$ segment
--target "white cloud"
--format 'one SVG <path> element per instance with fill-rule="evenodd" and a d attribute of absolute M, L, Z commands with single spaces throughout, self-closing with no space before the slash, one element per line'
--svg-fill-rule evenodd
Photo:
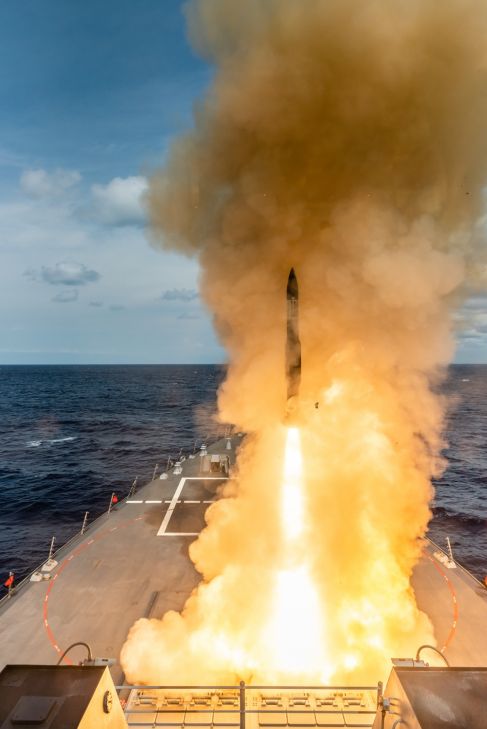
<path fill-rule="evenodd" d="M 114 225 L 125 225 L 142 223 L 145 219 L 145 213 L 142 203 L 142 198 L 147 188 L 147 179 L 141 176 L 134 176 L 125 178 L 115 177 L 107 185 L 96 184 L 92 186 L 91 191 L 93 202 L 93 213 L 96 220 L 105 224 Z"/>
<path fill-rule="evenodd" d="M 78 293 L 77 289 L 67 289 L 62 291 L 52 298 L 52 301 L 58 303 L 66 303 L 76 301 L 78 298 Z"/>
<path fill-rule="evenodd" d="M 57 263 L 51 267 L 43 266 L 40 271 L 33 269 L 29 269 L 24 273 L 28 278 L 38 281 L 42 280 L 47 283 L 54 285 L 79 286 L 99 280 L 100 274 L 96 271 L 87 267 L 83 264 L 65 261 Z"/>
<path fill-rule="evenodd" d="M 212 336 L 210 316 L 200 311 L 196 297 L 198 267 L 196 261 L 183 258 L 174 253 L 157 251 L 148 244 L 141 225 L 111 225 L 94 219 L 92 189 L 79 184 L 58 197 L 44 198 L 27 195 L 16 185 L 8 187 L 0 200 L 0 325 L 4 353 L 0 353 L 0 362 L 149 362 L 222 361 L 224 355 Z M 200 319 L 192 322 L 176 319 L 185 308 L 190 316 L 194 308 Z M 39 350 L 38 342 L 47 341 L 46 352 Z M 171 291 L 164 303 L 160 298 L 165 291 Z"/>
<path fill-rule="evenodd" d="M 194 289 L 188 289 L 183 288 L 179 289 L 169 289 L 164 291 L 161 295 L 161 300 L 173 302 L 175 301 L 190 302 L 198 299 L 198 292 Z"/>
<path fill-rule="evenodd" d="M 52 172 L 49 172 L 43 169 L 28 169 L 21 174 L 20 183 L 22 190 L 27 194 L 35 198 L 45 198 L 56 197 L 62 194 L 80 182 L 81 176 L 79 172 L 75 170 L 57 169 Z"/>

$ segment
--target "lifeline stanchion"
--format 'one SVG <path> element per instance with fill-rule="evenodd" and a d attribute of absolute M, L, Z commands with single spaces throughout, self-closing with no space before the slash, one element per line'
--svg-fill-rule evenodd
<path fill-rule="evenodd" d="M 447 536 L 446 539 L 448 551 L 450 562 L 454 562 L 453 554 L 449 536 Z"/>
<path fill-rule="evenodd" d="M 57 562 L 54 558 L 54 552 L 55 536 L 53 536 L 51 540 L 48 558 L 42 567 L 42 572 L 49 572 L 53 570 L 57 566 Z"/>
<path fill-rule="evenodd" d="M 86 511 L 84 517 L 81 530 L 81 535 L 83 535 L 86 530 L 87 526 L 88 517 L 89 513 L 90 512 Z"/>
<path fill-rule="evenodd" d="M 159 465 L 157 462 L 156 465 L 155 465 L 152 477 L 152 480 L 155 480 L 156 478 L 159 466 Z"/>
<path fill-rule="evenodd" d="M 138 480 L 138 476 L 136 476 L 132 484 L 128 494 L 129 498 L 133 496 L 135 494 L 137 487 Z"/>
<path fill-rule="evenodd" d="M 115 504 L 118 502 L 118 498 L 115 493 L 116 492 L 112 492 L 112 493 L 107 514 L 108 515 L 110 515 L 112 508 L 113 504 Z"/>

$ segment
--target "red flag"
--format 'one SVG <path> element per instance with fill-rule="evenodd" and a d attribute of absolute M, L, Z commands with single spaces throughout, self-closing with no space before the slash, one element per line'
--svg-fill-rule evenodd
<path fill-rule="evenodd" d="M 8 588 L 12 586 L 14 581 L 14 576 L 12 573 L 4 583 L 4 586 Z"/>
<path fill-rule="evenodd" d="M 112 501 L 113 505 L 114 504 L 118 503 L 118 498 L 116 494 L 113 494 Z"/>

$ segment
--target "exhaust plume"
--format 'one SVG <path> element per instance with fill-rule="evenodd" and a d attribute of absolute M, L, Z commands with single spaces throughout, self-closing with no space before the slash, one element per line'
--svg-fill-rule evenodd
<path fill-rule="evenodd" d="M 443 401 L 433 391 L 454 351 L 453 311 L 478 273 L 482 195 L 487 169 L 486 3 L 482 0 L 371 0 L 248 0 L 240 5 L 223 0 L 206 0 L 189 4 L 187 14 L 192 42 L 215 66 L 214 82 L 195 112 L 195 129 L 174 142 L 167 165 L 151 179 L 148 198 L 154 244 L 198 257 L 201 265 L 201 290 L 229 356 L 228 376 L 219 393 L 219 416 L 248 434 L 239 454 L 235 476 L 207 512 L 207 527 L 190 548 L 190 556 L 203 579 L 180 615 L 170 611 L 162 620 L 139 620 L 131 630 L 120 659 L 129 680 L 140 682 L 259 680 L 376 680 L 385 676 L 391 655 L 413 655 L 419 643 L 435 641 L 428 618 L 418 610 L 409 580 L 430 518 L 431 478 L 441 472 Z M 285 352 L 286 321 L 285 286 L 292 266 L 299 280 L 302 371 L 296 420 L 289 430 L 282 424 L 286 405 Z"/>

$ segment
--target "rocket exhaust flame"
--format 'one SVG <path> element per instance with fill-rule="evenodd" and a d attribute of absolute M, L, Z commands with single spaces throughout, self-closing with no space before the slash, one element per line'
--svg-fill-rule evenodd
<path fill-rule="evenodd" d="M 294 541 L 302 534 L 304 527 L 304 501 L 302 477 L 302 455 L 298 428 L 289 428 L 287 432 L 286 445 L 284 455 L 284 468 L 282 502 L 282 522 L 287 543 Z"/>
<path fill-rule="evenodd" d="M 306 516 L 305 490 L 303 478 L 300 433 L 297 427 L 287 428 L 284 461 L 281 512 L 283 539 L 284 568 L 277 570 L 275 581 L 274 604 L 270 614 L 268 630 L 278 666 L 289 675 L 300 676 L 320 676 L 321 681 L 328 681 L 327 664 L 324 652 L 324 631 L 323 616 L 318 595 L 303 551 Z"/>
<path fill-rule="evenodd" d="M 175 142 L 165 168 L 152 178 L 148 198 L 154 244 L 197 256 L 202 268 L 201 289 L 229 356 L 228 376 L 219 393 L 219 416 L 248 434 L 239 452 L 236 473 L 206 515 L 207 527 L 190 547 L 190 556 L 203 579 L 180 613 L 169 612 L 160 620 L 139 620 L 131 630 L 120 657 L 128 680 L 150 683 L 222 683 L 239 678 L 264 681 L 374 681 L 386 675 L 391 655 L 413 655 L 418 644 L 436 642 L 428 618 L 418 610 L 410 581 L 430 515 L 431 478 L 440 473 L 444 403 L 434 392 L 454 349 L 452 313 L 468 289 L 485 279 L 482 219 L 487 168 L 487 4 L 482 0 L 374 0 L 366 4 L 358 0 L 249 0 L 241 4 L 220 0 L 190 3 L 187 21 L 194 44 L 216 65 L 211 88 L 195 116 L 195 130 Z M 283 284 L 292 264 L 299 273 L 299 331 L 297 324 L 297 281 L 291 270 L 287 290 L 288 320 L 283 308 Z M 282 413 L 299 397 L 290 429 L 282 425 Z"/>

